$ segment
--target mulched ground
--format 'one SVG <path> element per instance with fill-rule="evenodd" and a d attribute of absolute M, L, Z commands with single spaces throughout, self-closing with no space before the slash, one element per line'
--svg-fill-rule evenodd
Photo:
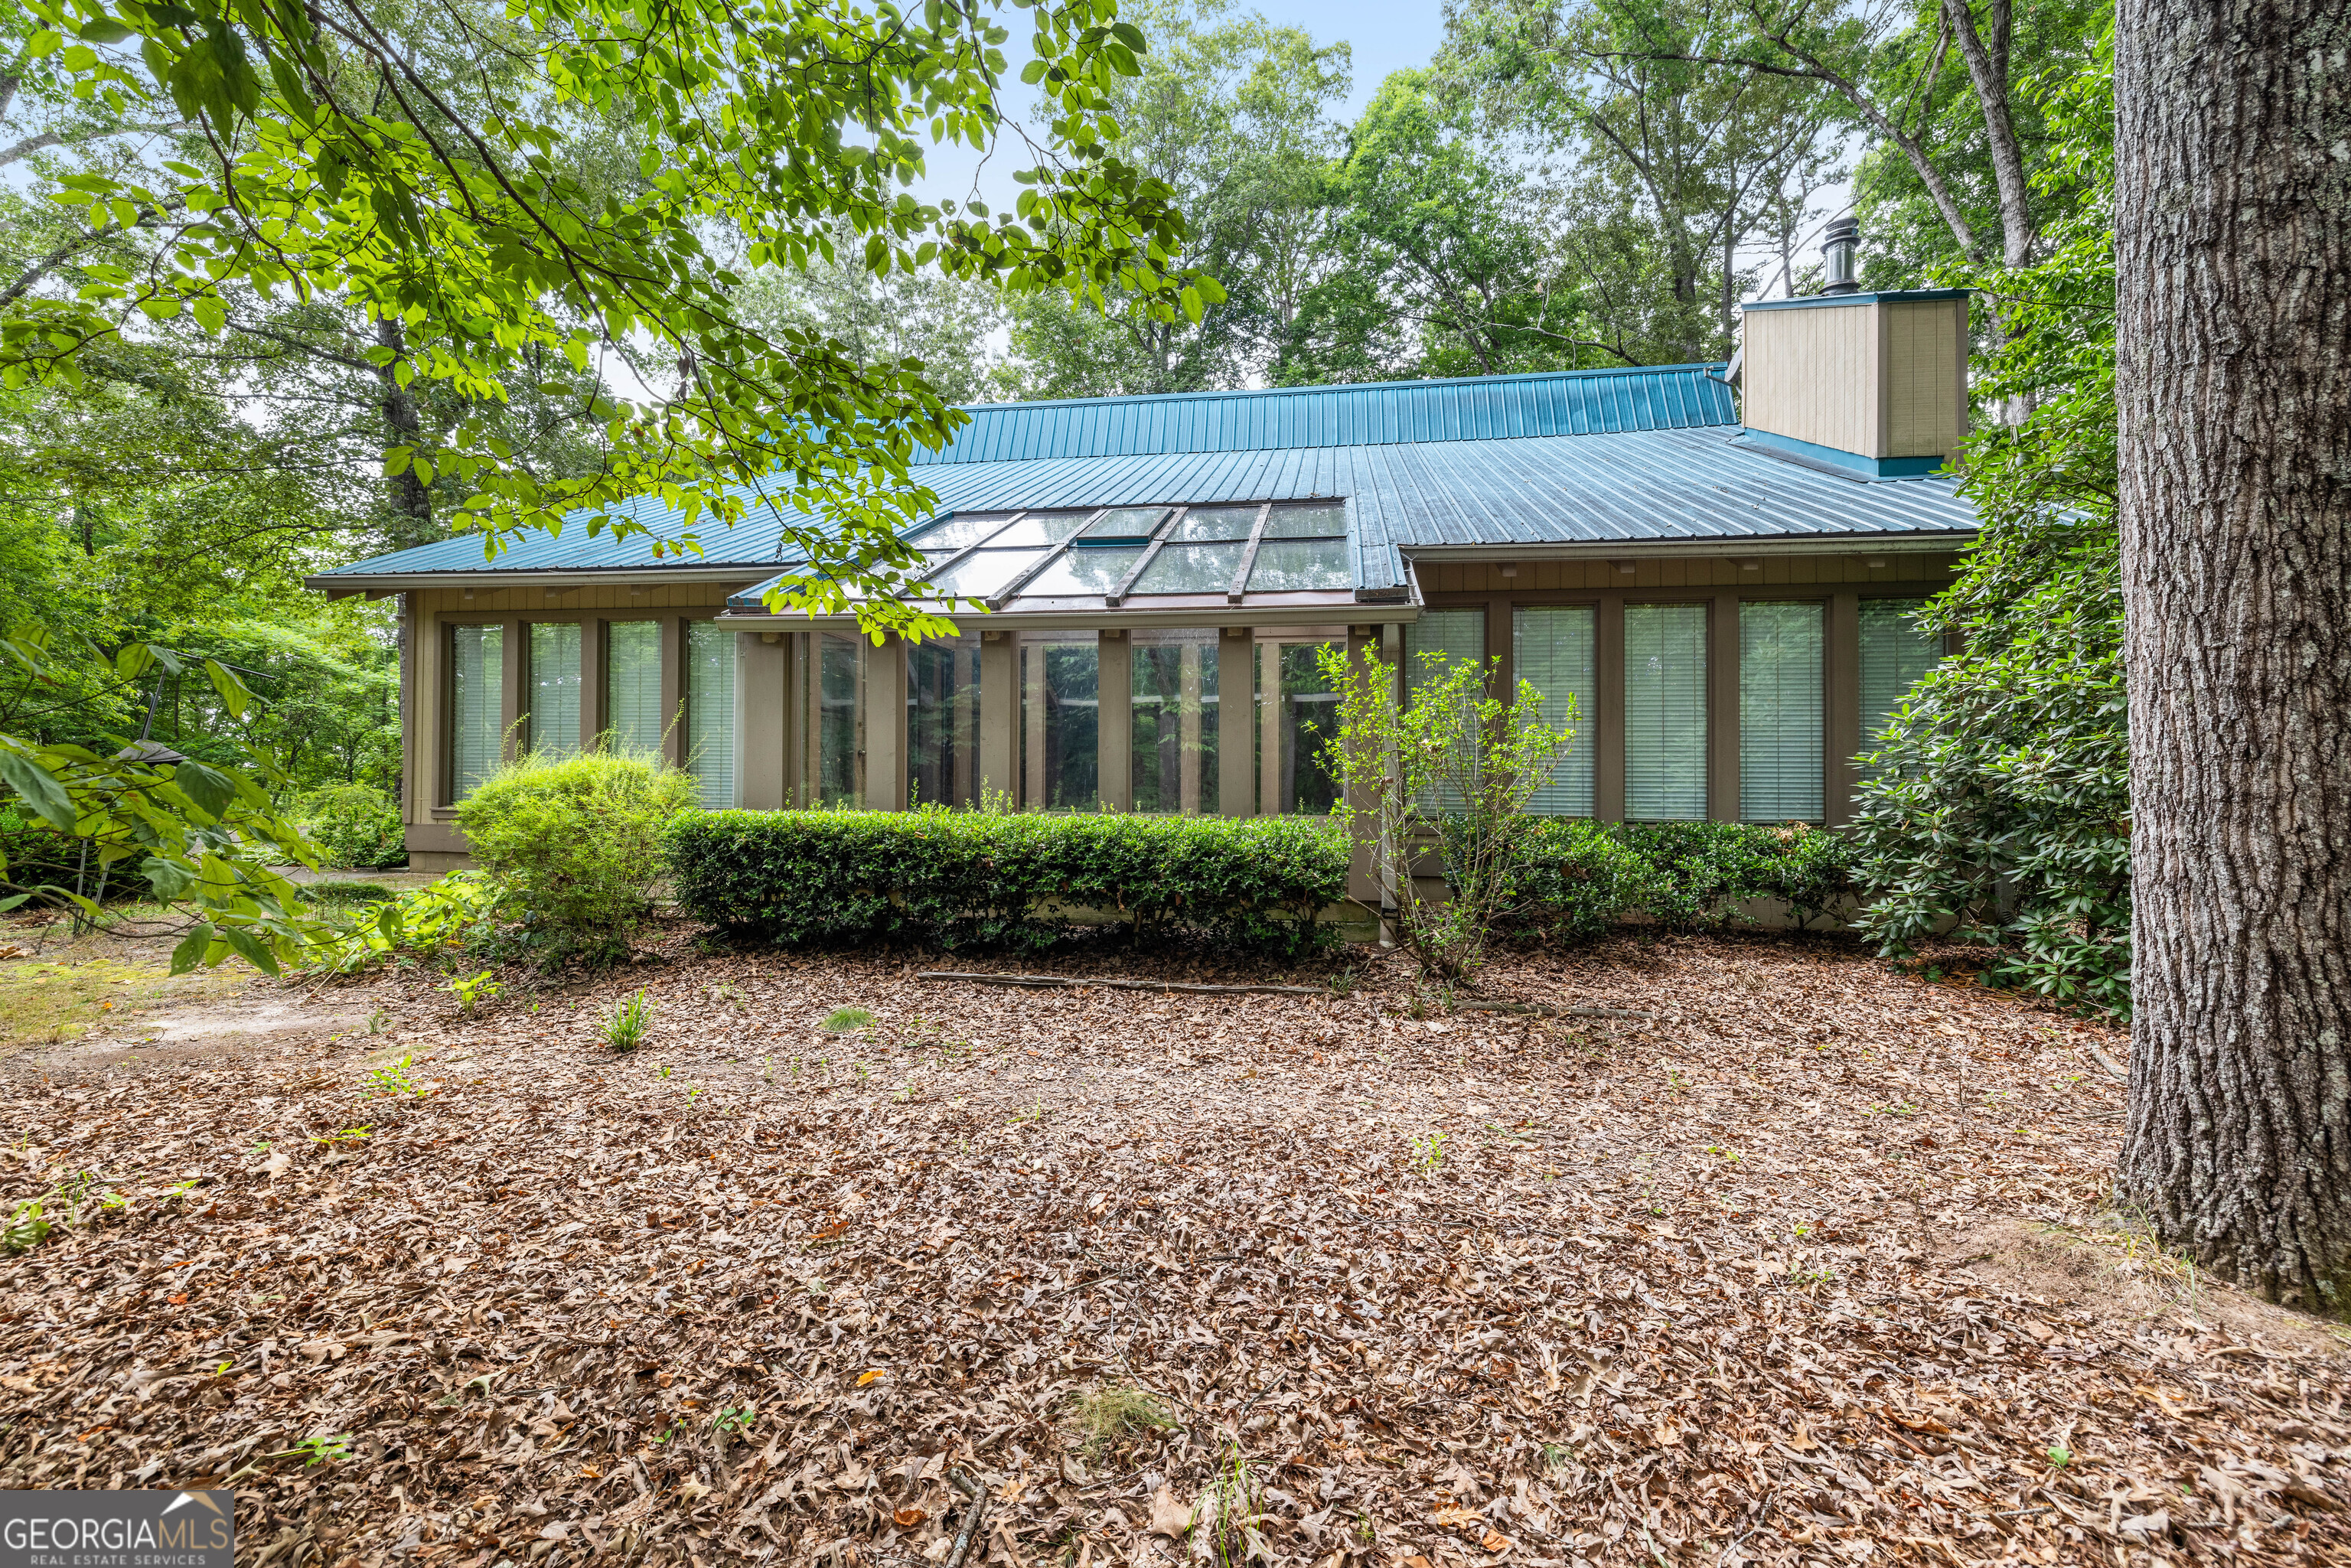
<path fill-rule="evenodd" d="M 52 1193 L 79 1171 L 129 1201 L 0 1263 L 0 1488 L 234 1485 L 247 1563 L 946 1563 L 969 1511 L 958 1472 L 987 1499 L 970 1563 L 1540 1563 L 2351 1562 L 2351 1352 L 2338 1333 L 2199 1281 L 2100 1215 L 2121 1122 L 2120 1034 L 2008 998 L 1907 977 L 1830 942 L 1678 938 L 1506 962 L 1487 989 L 1617 1014 L 1418 1018 L 1396 961 L 1370 961 L 1344 998 L 1023 991 L 918 980 L 910 958 L 701 955 L 684 938 L 593 988 L 507 991 L 469 1016 L 416 975 L 329 993 L 317 1006 L 379 1026 L 164 1064 L 72 1054 L 0 1064 L 6 1197 Z M 638 985 L 656 1004 L 651 1040 L 632 1056 L 603 1050 L 597 1021 Z M 1050 967 L 1118 977 L 1196 977 L 1187 965 L 1109 953 Z M 819 1028 L 841 1006 L 873 1014 L 855 1033 Z"/>

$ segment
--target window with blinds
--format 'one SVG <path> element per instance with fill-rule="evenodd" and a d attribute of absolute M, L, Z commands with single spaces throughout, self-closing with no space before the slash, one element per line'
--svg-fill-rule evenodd
<path fill-rule="evenodd" d="M 1518 606 L 1513 616 L 1514 671 L 1517 680 L 1531 684 L 1541 695 L 1541 716 L 1548 725 L 1570 724 L 1573 737 L 1550 780 L 1533 793 L 1528 810 L 1534 814 L 1588 818 L 1593 811 L 1593 768 L 1592 738 L 1596 733 L 1596 607 L 1591 605 Z"/>
<path fill-rule="evenodd" d="M 1625 639 L 1625 810 L 1629 821 L 1704 820 L 1708 815 L 1707 741 L 1708 606 L 1701 604 L 1627 605 Z"/>
<path fill-rule="evenodd" d="M 612 622 L 606 629 L 605 689 L 607 730 L 612 749 L 622 754 L 653 755 L 660 752 L 666 727 L 661 709 L 661 626 L 657 621 Z"/>
<path fill-rule="evenodd" d="M 687 769 L 698 779 L 698 802 L 707 810 L 729 810 L 735 806 L 735 753 L 736 632 L 709 621 L 688 622 L 684 636 Z"/>
<path fill-rule="evenodd" d="M 822 806 L 840 808 L 864 805 L 864 701 L 862 685 L 867 642 L 860 635 L 822 632 L 816 635 L 816 800 Z"/>
<path fill-rule="evenodd" d="M 1486 655 L 1485 639 L 1486 612 L 1483 608 L 1425 610 L 1419 620 L 1405 627 L 1405 679 L 1407 705 L 1417 700 L 1421 689 L 1438 681 L 1454 664 L 1466 662 L 1483 665 Z M 1422 810 L 1458 810 L 1464 805 L 1458 791 L 1446 787 L 1419 802 Z"/>
<path fill-rule="evenodd" d="M 1920 631 L 1911 619 L 1927 603 L 1923 599 L 1863 599 L 1859 604 L 1859 687 L 1862 751 L 1874 750 L 1877 735 L 1915 683 L 1942 662 L 1943 652 L 1940 638 Z"/>
<path fill-rule="evenodd" d="M 1740 606 L 1740 817 L 1745 822 L 1821 821 L 1824 812 L 1824 606 L 1818 602 L 1746 602 Z"/>
<path fill-rule="evenodd" d="M 581 661 L 581 629 L 579 623 L 531 623 L 529 630 L 527 699 L 528 743 L 532 751 L 553 758 L 574 756 L 580 747 Z"/>
<path fill-rule="evenodd" d="M 496 771 L 501 758 L 503 627 L 496 625 L 460 625 L 451 627 L 449 727 L 450 799 L 461 801 Z"/>

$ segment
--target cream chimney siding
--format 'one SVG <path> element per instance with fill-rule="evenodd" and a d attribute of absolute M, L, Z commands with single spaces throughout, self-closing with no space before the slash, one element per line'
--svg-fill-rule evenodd
<path fill-rule="evenodd" d="M 1835 464 L 1841 455 L 1858 461 L 1838 464 L 1874 477 L 1913 477 L 1955 463 L 1969 429 L 1967 387 L 1968 296 L 1957 290 L 1907 294 L 1865 294 L 1761 302 L 1745 309 L 1742 356 L 1743 422 L 1750 438 Z"/>

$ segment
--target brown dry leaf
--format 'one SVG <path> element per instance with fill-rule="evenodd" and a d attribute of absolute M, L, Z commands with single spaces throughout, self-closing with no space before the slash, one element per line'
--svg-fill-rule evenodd
<path fill-rule="evenodd" d="M 1196 1513 L 1194 1505 L 1179 1502 L 1170 1489 L 1163 1485 L 1152 1499 L 1146 1533 L 1181 1539 L 1192 1527 Z"/>
<path fill-rule="evenodd" d="M 2013 998 L 1908 977 L 1833 941 L 1635 936 L 1570 952 L 1500 953 L 1480 982 L 1499 995 L 1651 1017 L 1461 1015 L 1426 1030 L 1398 961 L 1357 951 L 1345 998 L 1022 991 L 916 981 L 909 955 L 702 951 L 682 929 L 622 971 L 584 980 L 508 972 L 508 994 L 461 1019 L 429 969 L 298 992 L 256 985 L 235 1007 L 314 1007 L 320 1025 L 172 1052 L 129 1049 L 131 1023 L 0 1063 L 0 1125 L 39 1127 L 46 1144 L 0 1161 L 0 1204 L 37 1197 L 86 1170 L 127 1198 L 0 1265 L 0 1488 L 166 1487 L 237 1478 L 241 1526 L 281 1563 L 424 1568 L 848 1562 L 898 1568 L 943 1560 L 962 1477 L 987 1492 L 990 1560 L 1166 1563 L 1165 1540 L 1217 1546 L 1205 1505 L 1238 1479 L 1256 1490 L 1249 1546 L 1278 1567 L 1460 1561 L 1479 1543 L 1518 1561 L 1615 1568 L 1736 1552 L 1775 1568 L 1868 1556 L 1870 1568 L 2227 1556 L 2245 1568 L 2351 1562 L 2351 1356 L 2323 1332 L 2198 1277 L 2194 1295 L 2104 1220 L 2123 1095 L 2083 1054 L 2125 1049 L 2118 1032 Z M 1075 949 L 1055 969 L 1215 982 L 1269 975 L 1184 955 Z M 601 1051 L 598 1022 L 641 986 L 660 1009 L 658 1044 L 626 1059 Z M 440 1090 L 427 1102 L 371 1094 L 368 1068 L 406 1055 Z M 250 1153 L 370 1128 L 269 1176 Z M 851 1004 L 873 1013 L 869 1039 L 821 1036 L 816 1021 Z M 348 1431 L 351 1455 L 313 1466 L 287 1449 Z M 925 1512 L 918 1534 L 880 1545 L 906 1510 Z"/>

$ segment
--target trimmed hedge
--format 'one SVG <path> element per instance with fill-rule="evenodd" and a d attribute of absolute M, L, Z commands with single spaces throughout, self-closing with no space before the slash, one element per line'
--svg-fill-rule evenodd
<path fill-rule="evenodd" d="M 667 826 L 664 846 L 676 902 L 686 913 L 736 936 L 794 946 L 910 941 L 944 948 L 1043 949 L 1076 933 L 1071 912 L 1086 908 L 1110 915 L 1137 941 L 1190 940 L 1274 958 L 1300 957 L 1336 939 L 1320 915 L 1344 896 L 1350 852 L 1343 828 L 1331 819 L 1178 817 L 975 812 L 932 807 L 906 813 L 849 810 L 684 812 Z"/>
<path fill-rule="evenodd" d="M 1802 926 L 1835 913 L 1854 892 L 1852 848 L 1844 835 L 1800 824 L 1756 825 L 1703 821 L 1617 825 L 1571 820 L 1529 820 L 1516 865 L 1507 934 L 1571 943 L 1594 938 L 1619 922 L 1638 915 L 1676 930 L 1717 928 L 1744 919 L 1743 907 L 1750 900 L 1772 897 L 1787 904 Z"/>

